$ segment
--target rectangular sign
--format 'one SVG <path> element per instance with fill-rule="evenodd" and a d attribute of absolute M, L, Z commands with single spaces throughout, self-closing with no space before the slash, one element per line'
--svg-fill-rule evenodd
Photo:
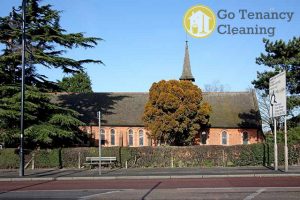
<path fill-rule="evenodd" d="M 272 117 L 276 117 L 284 115 L 286 115 L 286 72 L 284 71 L 271 78 L 270 77 L 269 86 L 270 104 L 271 102 L 270 109 L 270 116 Z"/>

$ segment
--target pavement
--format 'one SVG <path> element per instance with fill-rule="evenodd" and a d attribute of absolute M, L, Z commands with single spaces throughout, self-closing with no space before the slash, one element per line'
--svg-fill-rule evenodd
<path fill-rule="evenodd" d="M 254 167 L 224 167 L 202 168 L 133 168 L 127 169 L 123 168 L 107 169 L 101 169 L 101 176 L 98 169 L 43 169 L 25 170 L 25 176 L 21 177 L 19 175 L 18 169 L 0 169 L 0 181 L 25 181 L 48 180 L 82 180 L 121 179 L 165 179 L 188 178 L 196 178 L 241 177 L 277 177 L 296 176 L 300 176 L 300 166 L 289 166 L 289 170 L 285 172 L 283 167 L 279 167 L 278 172 L 271 168 L 260 166 L 256 166 Z"/>

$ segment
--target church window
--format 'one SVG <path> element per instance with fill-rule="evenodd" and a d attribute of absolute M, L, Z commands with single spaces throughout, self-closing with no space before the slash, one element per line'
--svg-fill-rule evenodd
<path fill-rule="evenodd" d="M 133 146 L 133 130 L 131 129 L 129 129 L 128 136 L 128 144 L 129 146 Z"/>
<path fill-rule="evenodd" d="M 144 144 L 144 134 L 143 130 L 139 130 L 139 146 L 143 146 Z"/>
<path fill-rule="evenodd" d="M 115 130 L 113 129 L 111 129 L 111 145 L 115 145 Z"/>
<path fill-rule="evenodd" d="M 227 143 L 228 135 L 226 131 L 223 131 L 222 134 L 222 145 L 227 145 Z"/>

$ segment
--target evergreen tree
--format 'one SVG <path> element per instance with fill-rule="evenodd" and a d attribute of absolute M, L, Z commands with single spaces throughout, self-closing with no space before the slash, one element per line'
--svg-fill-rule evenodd
<path fill-rule="evenodd" d="M 77 73 L 83 71 L 83 65 L 86 63 L 101 63 L 101 61 L 91 59 L 77 60 L 63 56 L 66 50 L 79 47 L 90 48 L 94 47 L 102 39 L 93 37 L 86 37 L 81 33 L 67 33 L 60 25 L 60 12 L 53 9 L 51 5 L 39 5 L 41 0 L 28 0 L 26 8 L 26 59 L 25 82 L 26 86 L 25 95 L 25 140 L 30 144 L 37 144 L 47 146 L 56 146 L 73 143 L 80 138 L 81 132 L 78 127 L 84 124 L 77 119 L 78 113 L 72 110 L 59 107 L 51 101 L 51 96 L 46 93 L 58 90 L 57 84 L 48 80 L 47 76 L 37 73 L 36 69 L 36 65 L 43 66 L 49 68 L 58 68 L 62 69 L 64 73 Z M 17 139 L 19 135 L 20 101 L 21 63 L 21 43 L 22 39 L 21 22 L 21 13 L 17 12 L 13 14 L 15 21 L 11 21 L 10 16 L 0 17 L 0 43 L 4 45 L 0 59 L 0 140 L 6 144 L 12 146 L 17 146 Z"/>
<path fill-rule="evenodd" d="M 62 29 L 60 25 L 60 12 L 52 9 L 51 5 L 40 6 L 39 4 L 40 0 L 28 0 L 26 18 L 26 45 L 31 54 L 32 55 L 26 54 L 27 61 L 26 72 L 26 83 L 32 85 L 49 90 L 49 85 L 50 83 L 45 75 L 38 74 L 35 69 L 35 65 L 38 64 L 48 68 L 61 68 L 66 73 L 77 73 L 83 71 L 83 64 L 88 63 L 103 63 L 99 60 L 88 59 L 80 60 L 75 60 L 64 56 L 65 50 L 79 47 L 90 48 L 94 47 L 101 39 L 93 37 L 84 37 L 83 33 L 66 33 L 66 30 Z M 8 15 L 7 17 L 0 17 L 0 42 L 6 46 L 0 58 L 0 65 L 5 68 L 1 70 L 5 72 L 10 79 L 9 83 L 19 81 L 21 70 L 21 27 L 21 23 L 13 23 Z M 13 14 L 15 19 L 21 19 L 21 12 Z"/>
<path fill-rule="evenodd" d="M 164 142 L 170 145 L 188 145 L 193 144 L 196 134 L 199 134 L 200 130 L 208 127 L 209 115 L 211 111 L 211 106 L 207 103 L 202 101 L 202 93 L 200 89 L 190 81 L 178 81 L 174 80 L 168 81 L 162 81 L 154 83 L 150 89 L 149 95 L 149 99 L 146 105 L 143 118 L 145 125 L 151 132 L 149 136 L 158 143 Z"/>
<path fill-rule="evenodd" d="M 73 76 L 69 77 L 64 77 L 61 82 L 60 80 L 58 83 L 58 85 L 62 91 L 66 92 L 85 93 L 89 93 L 93 92 L 92 90 L 90 77 L 88 75 L 86 72 L 82 72 L 80 73 L 74 74 Z"/>
<path fill-rule="evenodd" d="M 286 75 L 288 95 L 287 107 L 289 111 L 289 114 L 293 115 L 293 111 L 299 108 L 300 104 L 300 37 L 295 37 L 287 42 L 280 40 L 273 42 L 267 39 L 264 39 L 265 48 L 266 54 L 262 53 L 256 60 L 256 63 L 260 65 L 264 65 L 270 68 L 270 70 L 262 72 L 257 72 L 257 79 L 253 81 L 254 87 L 265 92 L 265 95 L 268 95 L 269 91 L 268 92 L 269 84 L 269 79 L 277 74 L 283 70 L 286 70 Z"/>
<path fill-rule="evenodd" d="M 56 147 L 62 145 L 70 145 L 73 143 L 80 143 L 79 140 L 84 139 L 83 134 L 78 127 L 85 124 L 76 118 L 80 115 L 72 110 L 60 107 L 51 102 L 51 94 L 42 93 L 38 88 L 31 86 L 27 86 L 26 89 L 24 124 L 25 122 L 25 142 L 27 143 L 26 147 L 33 147 L 37 145 L 44 147 Z M 0 129 L 1 127 L 0 140 L 7 146 L 17 146 L 19 139 L 20 97 L 20 87 L 4 85 L 6 86 L 0 86 Z"/>

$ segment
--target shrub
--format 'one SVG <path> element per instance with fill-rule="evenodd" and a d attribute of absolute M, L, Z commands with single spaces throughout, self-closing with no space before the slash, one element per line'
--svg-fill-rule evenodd
<path fill-rule="evenodd" d="M 59 150 L 61 149 L 41 149 L 43 150 L 38 150 L 34 152 L 35 154 L 35 167 L 38 168 L 51 168 L 60 167 L 60 161 Z"/>
<path fill-rule="evenodd" d="M 14 168 L 18 168 L 19 166 L 19 157 L 18 152 L 14 149 L 3 149 L 1 150 L 0 151 L 0 167 L 3 168 L 7 169 Z"/>
<path fill-rule="evenodd" d="M 128 167 L 136 168 L 155 167 L 202 167 L 225 166 L 253 166 L 270 165 L 273 163 L 274 155 L 273 144 L 263 143 L 258 144 L 229 146 L 199 146 L 179 147 L 171 146 L 149 147 L 102 147 L 102 156 L 107 157 L 107 156 L 111 157 L 112 156 L 117 158 L 117 162 L 115 166 L 120 167 L 125 167 L 126 161 Z M 80 166 L 82 166 L 86 157 L 91 156 L 95 157 L 98 156 L 98 147 L 85 147 L 81 148 L 46 149 L 32 151 L 25 151 L 25 158 L 26 164 L 31 158 L 33 153 L 35 153 L 35 168 L 53 168 L 58 167 L 73 168 L 77 168 L 80 160 Z M 6 169 L 19 167 L 19 157 L 18 152 L 14 149 L 4 149 L 0 151 L 0 168 L 5 168 Z M 294 144 L 289 146 L 289 165 L 300 164 L 300 144 Z M 283 144 L 278 144 L 278 157 L 279 165 L 284 165 L 284 148 Z"/>

